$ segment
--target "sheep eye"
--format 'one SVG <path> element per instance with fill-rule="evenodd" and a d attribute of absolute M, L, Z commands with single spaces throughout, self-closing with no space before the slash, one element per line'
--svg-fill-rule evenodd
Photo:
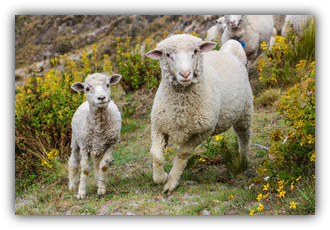
<path fill-rule="evenodd" d="M 169 59 L 170 58 L 170 54 L 168 53 L 166 53 L 166 55 Z"/>
<path fill-rule="evenodd" d="M 106 87 L 109 88 L 110 84 L 107 84 Z"/>
<path fill-rule="evenodd" d="M 86 90 L 87 92 L 91 90 L 90 89 L 89 87 L 86 87 Z"/>
<path fill-rule="evenodd" d="M 194 51 L 194 54 L 197 54 L 198 50 L 196 48 Z"/>

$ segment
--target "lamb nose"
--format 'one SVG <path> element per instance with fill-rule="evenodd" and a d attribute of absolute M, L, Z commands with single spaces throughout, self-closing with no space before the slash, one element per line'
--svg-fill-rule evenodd
<path fill-rule="evenodd" d="M 185 78 L 186 79 L 190 74 L 190 72 L 180 72 L 179 74 Z"/>
<path fill-rule="evenodd" d="M 99 96 L 98 99 L 102 101 L 105 99 L 105 96 Z"/>

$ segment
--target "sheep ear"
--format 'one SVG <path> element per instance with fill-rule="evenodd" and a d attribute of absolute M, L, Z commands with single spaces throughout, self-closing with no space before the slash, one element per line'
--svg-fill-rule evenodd
<path fill-rule="evenodd" d="M 110 79 L 110 84 L 113 85 L 118 83 L 122 77 L 120 74 L 115 74 L 111 76 Z"/>
<path fill-rule="evenodd" d="M 84 89 L 84 83 L 76 82 L 73 84 L 72 84 L 71 88 L 75 91 L 79 92 L 77 91 L 83 91 Z"/>
<path fill-rule="evenodd" d="M 215 47 L 216 47 L 217 43 L 215 42 L 203 42 L 200 46 L 200 50 L 203 52 L 207 52 L 211 50 Z"/>
<path fill-rule="evenodd" d="M 160 59 L 162 55 L 162 51 L 158 49 L 153 49 L 155 50 L 152 50 L 147 53 L 146 52 L 146 56 L 152 59 L 158 60 Z"/>

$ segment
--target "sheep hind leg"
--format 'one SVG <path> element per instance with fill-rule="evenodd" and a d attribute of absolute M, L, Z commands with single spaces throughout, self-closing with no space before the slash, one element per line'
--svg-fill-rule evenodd
<path fill-rule="evenodd" d="M 238 138 L 239 146 L 239 152 L 241 160 L 241 167 L 245 168 L 244 169 L 244 171 L 246 167 L 247 169 L 249 156 L 250 150 L 250 140 L 251 134 L 250 125 L 247 125 L 247 124 L 239 126 L 239 124 L 235 124 L 234 127 L 235 132 Z"/>

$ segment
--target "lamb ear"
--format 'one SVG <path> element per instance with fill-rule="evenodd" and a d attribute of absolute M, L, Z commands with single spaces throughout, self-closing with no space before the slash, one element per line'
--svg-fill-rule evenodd
<path fill-rule="evenodd" d="M 110 79 L 110 84 L 113 85 L 118 83 L 122 77 L 120 74 L 115 74 L 111 76 Z"/>
<path fill-rule="evenodd" d="M 162 51 L 158 49 L 153 49 L 155 50 L 152 50 L 147 53 L 146 52 L 146 56 L 152 59 L 158 60 L 160 59 L 162 55 Z"/>
<path fill-rule="evenodd" d="M 84 83 L 76 82 L 74 83 L 73 83 L 71 87 L 73 90 L 78 92 L 79 91 L 83 91 L 84 89 Z"/>
<path fill-rule="evenodd" d="M 203 42 L 200 46 L 200 50 L 203 52 L 207 52 L 211 50 L 215 47 L 216 47 L 217 43 L 215 42 L 211 42 L 205 41 L 207 42 Z"/>

